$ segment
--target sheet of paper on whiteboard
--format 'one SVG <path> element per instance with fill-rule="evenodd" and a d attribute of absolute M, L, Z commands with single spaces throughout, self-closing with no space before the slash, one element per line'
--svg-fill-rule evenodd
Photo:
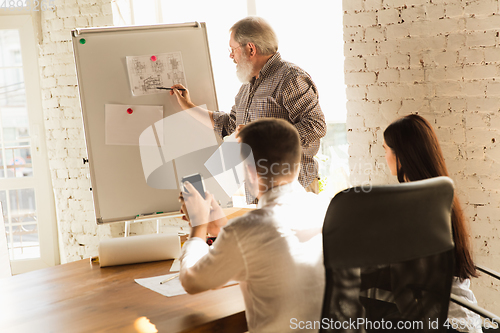
<path fill-rule="evenodd" d="M 130 145 L 139 146 L 139 138 L 142 132 L 150 126 L 163 119 L 163 106 L 137 105 L 129 105 L 105 104 L 105 145 Z M 158 146 L 157 140 L 153 137 L 147 142 L 141 142 L 142 145 Z"/>
<path fill-rule="evenodd" d="M 150 94 L 164 93 L 166 91 L 155 89 L 158 87 L 170 87 L 175 84 L 181 84 L 187 87 L 181 52 L 170 52 L 172 53 L 153 54 L 138 56 L 127 56 L 126 59 L 130 85 L 133 96 L 138 96 Z"/>

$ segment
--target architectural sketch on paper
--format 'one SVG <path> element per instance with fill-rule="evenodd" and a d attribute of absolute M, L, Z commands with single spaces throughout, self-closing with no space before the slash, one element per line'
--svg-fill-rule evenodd
<path fill-rule="evenodd" d="M 156 61 L 151 60 L 152 55 L 136 56 L 130 56 L 126 57 L 127 66 L 130 85 L 133 96 L 161 93 L 166 91 L 155 89 L 158 87 L 170 87 L 175 84 L 181 84 L 186 86 L 186 81 L 181 52 L 170 52 L 172 53 L 155 54 Z"/>

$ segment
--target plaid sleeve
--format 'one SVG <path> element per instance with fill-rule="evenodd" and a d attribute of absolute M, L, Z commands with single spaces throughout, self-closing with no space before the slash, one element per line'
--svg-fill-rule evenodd
<path fill-rule="evenodd" d="M 315 85 L 307 74 L 292 73 L 295 75 L 288 75 L 285 80 L 282 87 L 283 99 L 283 104 L 289 113 L 290 119 L 298 131 L 301 138 L 302 146 L 307 146 L 314 141 L 318 140 L 325 136 L 327 128 L 325 118 L 318 101 L 318 93 Z"/>
<path fill-rule="evenodd" d="M 236 128 L 236 118 L 235 107 L 234 105 L 230 114 L 228 114 L 222 111 L 213 111 L 214 129 L 215 133 L 219 135 L 221 139 L 228 135 L 232 134 Z"/>

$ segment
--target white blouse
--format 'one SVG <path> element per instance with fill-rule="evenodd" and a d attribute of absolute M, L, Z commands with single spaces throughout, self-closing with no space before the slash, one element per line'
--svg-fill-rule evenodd
<path fill-rule="evenodd" d="M 482 333 L 481 323 L 482 325 L 481 317 L 477 314 L 457 304 L 450 301 L 448 314 L 448 318 L 450 326 L 460 332 Z M 465 279 L 462 281 L 458 278 L 454 276 L 452 284 L 451 294 L 459 296 L 463 298 L 467 301 L 477 305 L 477 301 L 473 293 L 470 289 L 470 279 Z"/>

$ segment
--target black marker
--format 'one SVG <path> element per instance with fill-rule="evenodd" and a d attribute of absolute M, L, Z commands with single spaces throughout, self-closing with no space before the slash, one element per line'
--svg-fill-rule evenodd
<path fill-rule="evenodd" d="M 168 90 L 173 90 L 175 89 L 164 87 L 158 87 L 155 89 Z M 177 89 L 177 90 L 182 91 L 186 91 L 186 89 L 178 88 Z"/>

